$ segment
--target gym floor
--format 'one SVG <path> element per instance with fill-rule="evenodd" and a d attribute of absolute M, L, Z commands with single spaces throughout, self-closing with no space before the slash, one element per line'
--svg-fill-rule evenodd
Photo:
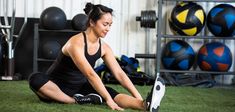
<path fill-rule="evenodd" d="M 235 88 L 228 87 L 221 85 L 212 88 L 178 87 L 171 86 L 167 86 L 165 95 L 161 103 L 160 110 L 162 112 L 233 112 L 235 109 Z M 53 112 L 66 112 L 64 111 L 71 112 L 110 112 L 110 109 L 105 105 L 77 105 L 75 104 L 71 105 L 54 103 L 50 104 L 41 102 L 33 92 L 29 89 L 27 81 L 0 81 L 0 88 L 1 86 L 0 93 L 0 110 L 3 112 Z M 151 87 L 152 86 L 136 86 L 139 91 L 143 97 L 146 97 Z M 120 85 L 116 85 L 108 84 L 112 87 L 118 91 L 121 92 L 127 93 L 127 91 L 123 89 Z M 126 109 L 125 112 L 139 112 L 135 110 Z M 94 108 L 89 108 L 92 106 Z"/>

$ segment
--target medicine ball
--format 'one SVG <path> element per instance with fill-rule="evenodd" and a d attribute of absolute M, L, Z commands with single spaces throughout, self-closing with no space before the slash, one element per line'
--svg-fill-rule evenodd
<path fill-rule="evenodd" d="M 202 29 L 204 27 L 205 23 L 206 16 L 204 11 L 202 7 L 199 5 L 193 2 L 180 2 L 180 3 L 176 5 L 173 9 L 171 13 L 171 15 L 168 21 L 172 32 L 175 34 L 187 36 L 194 36 L 198 34 Z"/>
<path fill-rule="evenodd" d="M 65 14 L 63 10 L 57 7 L 48 7 L 50 8 L 46 8 L 41 14 L 40 19 L 40 25 L 44 28 L 50 30 L 61 30 L 65 28 L 66 26 L 67 19 Z"/>
<path fill-rule="evenodd" d="M 55 41 L 49 41 L 45 42 L 42 46 L 42 54 L 44 58 L 49 59 L 55 59 L 56 58 L 58 54 L 61 49 L 61 45 L 57 42 Z"/>
<path fill-rule="evenodd" d="M 212 34 L 216 36 L 225 37 L 234 36 L 235 34 L 235 7 L 229 4 L 220 4 L 212 8 L 209 12 L 207 20 L 207 25 L 209 30 Z"/>
<path fill-rule="evenodd" d="M 165 46 L 162 51 L 162 55 L 161 60 L 164 67 L 164 68 L 172 70 L 187 70 L 191 68 L 194 63 L 195 59 L 195 54 L 193 49 L 189 44 L 182 40 L 171 40 L 173 41 L 169 41 Z"/>
<path fill-rule="evenodd" d="M 208 43 L 204 45 L 199 49 L 197 57 L 197 63 L 201 70 L 208 71 L 219 71 L 223 72 L 228 71 L 231 66 L 232 62 L 232 55 L 230 50 L 225 44 L 218 42 L 211 42 L 213 43 Z"/>
<path fill-rule="evenodd" d="M 86 14 L 81 14 L 83 13 L 79 14 L 78 14 L 73 17 L 71 23 L 73 29 L 76 30 L 81 31 L 85 31 L 87 27 L 88 18 Z"/>

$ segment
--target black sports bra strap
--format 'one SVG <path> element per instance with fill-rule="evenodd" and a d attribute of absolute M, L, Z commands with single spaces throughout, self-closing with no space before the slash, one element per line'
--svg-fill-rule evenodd
<path fill-rule="evenodd" d="M 87 50 L 87 43 L 86 36 L 85 32 L 82 32 L 84 37 L 85 49 L 85 53 Z"/>
<path fill-rule="evenodd" d="M 85 32 L 82 32 L 84 37 L 85 49 L 85 54 L 88 54 L 87 48 L 88 49 L 87 45 L 87 41 Z M 97 53 L 96 54 L 98 53 L 98 55 L 101 55 L 101 39 L 99 39 L 99 48 Z"/>
<path fill-rule="evenodd" d="M 99 46 L 100 44 L 99 49 L 101 49 L 101 39 L 99 39 Z"/>
<path fill-rule="evenodd" d="M 87 44 L 86 40 L 86 36 L 85 32 L 82 32 L 82 33 L 84 37 L 84 41 L 85 45 Z"/>
<path fill-rule="evenodd" d="M 85 48 L 87 49 L 87 45 L 86 36 L 85 32 L 82 32 L 84 37 Z M 101 47 L 101 39 L 99 39 L 100 48 L 99 46 L 100 49 Z"/>

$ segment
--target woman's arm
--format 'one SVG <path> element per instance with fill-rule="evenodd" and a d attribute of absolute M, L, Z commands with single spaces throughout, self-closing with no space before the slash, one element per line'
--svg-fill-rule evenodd
<path fill-rule="evenodd" d="M 124 71 L 123 71 L 115 58 L 115 57 L 111 49 L 107 44 L 103 44 L 103 49 L 102 49 L 104 52 L 103 59 L 105 63 L 112 72 L 112 73 L 115 77 L 120 83 L 123 87 L 127 89 L 132 95 L 133 96 L 138 99 L 143 100 L 142 97 L 133 84 L 129 78 Z"/>

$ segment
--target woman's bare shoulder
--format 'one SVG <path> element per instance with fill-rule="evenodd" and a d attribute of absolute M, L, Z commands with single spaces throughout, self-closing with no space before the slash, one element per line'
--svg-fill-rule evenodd
<path fill-rule="evenodd" d="M 81 48 L 84 46 L 84 41 L 81 33 L 80 33 L 78 34 L 77 34 L 71 37 L 64 45 L 62 49 L 62 50 L 64 54 L 67 54 L 68 50 L 70 51 L 71 50 Z"/>
<path fill-rule="evenodd" d="M 112 52 L 112 50 L 110 46 L 110 45 L 103 41 L 102 44 L 102 56 L 103 56 L 108 53 Z"/>
<path fill-rule="evenodd" d="M 79 33 L 75 35 L 70 38 L 66 43 L 66 44 L 69 43 L 73 45 L 74 44 L 76 44 L 81 45 L 84 41 L 84 39 L 82 33 Z"/>
<path fill-rule="evenodd" d="M 105 41 L 101 40 L 102 49 L 105 50 L 109 49 L 110 47 Z"/>

